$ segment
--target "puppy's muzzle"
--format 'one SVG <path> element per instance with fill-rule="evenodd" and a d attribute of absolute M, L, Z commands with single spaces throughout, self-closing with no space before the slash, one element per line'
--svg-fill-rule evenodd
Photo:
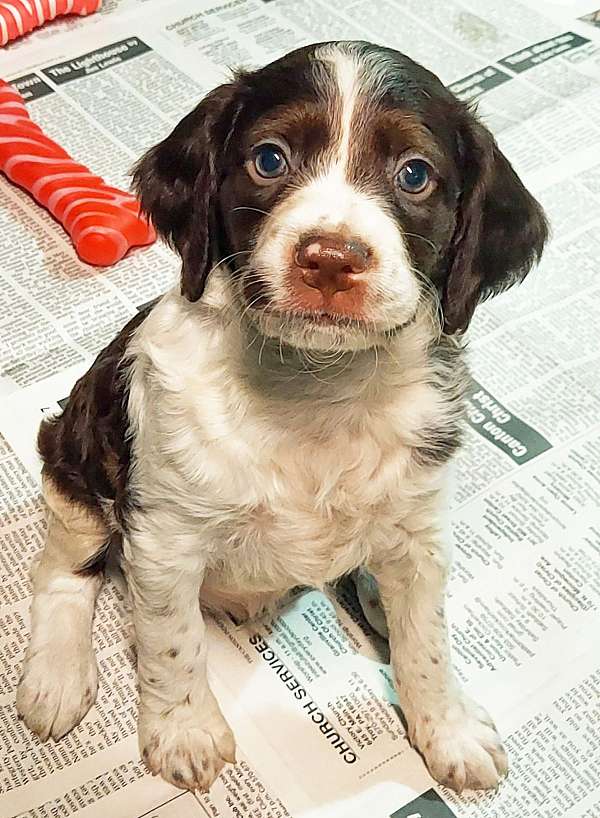
<path fill-rule="evenodd" d="M 327 236 L 309 236 L 298 243 L 293 251 L 292 284 L 295 305 L 310 310 L 328 311 L 334 314 L 358 316 L 363 302 L 366 279 L 372 254 L 369 248 L 359 241 Z"/>

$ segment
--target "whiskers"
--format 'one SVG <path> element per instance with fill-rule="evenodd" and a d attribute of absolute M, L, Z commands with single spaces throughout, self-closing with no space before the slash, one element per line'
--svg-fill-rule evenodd
<path fill-rule="evenodd" d="M 238 256 L 246 254 L 250 254 L 254 251 L 251 249 L 247 249 L 232 253 L 222 258 L 212 266 L 207 276 L 209 276 L 224 263 Z"/>
<path fill-rule="evenodd" d="M 260 293 L 235 312 L 236 320 L 248 338 L 245 348 L 249 350 L 260 335 L 260 347 L 255 359 L 258 366 L 277 376 L 278 380 L 286 382 L 305 376 L 324 384 L 330 384 L 341 377 L 353 364 L 359 352 L 363 352 L 372 345 L 369 328 L 356 319 L 348 319 L 340 328 L 333 327 L 329 339 L 326 332 L 321 333 L 318 348 L 313 347 L 315 327 L 310 320 L 311 314 L 302 310 L 286 311 L 275 308 L 272 298 Z M 345 332 L 351 332 L 353 337 L 352 349 L 347 347 Z M 256 310 L 252 320 L 246 320 L 251 310 Z M 247 277 L 259 275 L 254 271 L 247 273 Z M 266 355 L 268 347 L 273 351 Z"/>
<path fill-rule="evenodd" d="M 307 374 L 319 382 L 329 384 L 342 375 L 349 367 L 352 363 L 356 354 L 356 349 L 351 352 L 347 350 L 336 348 L 332 345 L 332 349 L 323 351 L 319 350 L 299 349 L 299 355 L 302 361 L 305 365 L 301 374 Z M 318 377 L 324 372 L 328 372 L 332 375 L 331 379 Z M 344 359 L 346 358 L 344 366 L 340 368 L 337 367 Z"/>
<path fill-rule="evenodd" d="M 430 246 L 437 255 L 439 255 L 439 248 L 435 245 L 433 241 L 422 235 L 410 232 L 403 231 L 404 236 L 412 237 L 420 240 L 424 242 Z"/>
<path fill-rule="evenodd" d="M 421 286 L 421 296 L 419 302 L 420 306 L 428 313 L 428 317 L 433 331 L 435 335 L 435 340 L 438 341 L 443 333 L 443 317 L 442 306 L 439 293 L 436 285 L 431 279 L 416 268 L 412 268 L 411 272 L 418 280 Z"/>

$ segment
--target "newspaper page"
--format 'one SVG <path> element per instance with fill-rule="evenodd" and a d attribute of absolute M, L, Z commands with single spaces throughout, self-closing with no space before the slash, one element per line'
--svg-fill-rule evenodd
<path fill-rule="evenodd" d="M 497 792 L 457 795 L 435 783 L 406 738 L 392 685 L 387 646 L 365 622 L 350 580 L 329 594 L 299 591 L 276 619 L 239 626 L 225 616 L 209 622 L 211 684 L 236 735 L 239 755 L 205 796 L 181 791 L 146 773 L 137 749 L 135 661 L 126 594 L 119 572 L 111 572 L 98 602 L 93 632 L 100 676 L 99 699 L 81 725 L 57 743 L 42 744 L 17 720 L 15 690 L 28 633 L 31 561 L 43 546 L 44 526 L 35 438 L 42 415 L 59 411 L 74 382 L 127 319 L 173 283 L 178 260 L 161 244 L 133 252 L 116 266 L 99 272 L 79 261 L 61 227 L 25 194 L 0 177 L 0 700 L 0 816 L 108 816 L 299 818 L 600 818 L 600 342 L 600 31 L 594 23 L 593 3 L 549 3 L 543 15 L 532 2 L 480 0 L 220 0 L 112 0 L 96 17 L 60 20 L 0 51 L 0 73 L 24 94 L 31 115 L 52 137 L 114 185 L 126 186 L 132 161 L 159 139 L 236 65 L 261 65 L 302 44 L 327 39 L 368 39 L 399 49 L 433 69 L 460 97 L 474 102 L 526 184 L 548 209 L 554 235 L 540 266 L 523 285 L 480 307 L 470 331 L 470 358 L 474 379 L 468 407 L 467 445 L 458 457 L 451 515 L 455 555 L 448 609 L 455 667 L 466 689 L 493 713 L 509 753 L 512 772 Z"/>

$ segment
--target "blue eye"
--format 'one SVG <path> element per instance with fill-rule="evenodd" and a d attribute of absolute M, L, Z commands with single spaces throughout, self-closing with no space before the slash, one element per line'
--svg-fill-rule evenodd
<path fill-rule="evenodd" d="M 266 179 L 273 179 L 282 176 L 287 172 L 288 164 L 284 151 L 280 146 L 270 143 L 261 144 L 255 151 L 254 158 L 254 167 L 259 176 Z"/>
<path fill-rule="evenodd" d="M 430 183 L 432 175 L 430 166 L 423 160 L 416 158 L 408 161 L 401 168 L 397 176 L 398 184 L 403 191 L 414 194 L 423 192 Z"/>

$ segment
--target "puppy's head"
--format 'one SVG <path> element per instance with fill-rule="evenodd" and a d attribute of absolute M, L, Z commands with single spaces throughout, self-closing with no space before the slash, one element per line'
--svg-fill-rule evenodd
<path fill-rule="evenodd" d="M 541 253 L 548 231 L 542 210 L 524 187 L 486 129 L 431 73 L 398 52 L 360 42 L 335 42 L 302 48 L 256 72 L 244 73 L 210 93 L 164 140 L 140 161 L 134 180 L 143 205 L 159 231 L 182 255 L 182 294 L 192 302 L 201 297 L 210 270 L 223 258 L 231 277 L 230 296 L 262 333 L 302 347 L 350 349 L 375 344 L 412 320 L 424 299 L 441 300 L 445 332 L 464 331 L 478 302 L 522 279 Z"/>

